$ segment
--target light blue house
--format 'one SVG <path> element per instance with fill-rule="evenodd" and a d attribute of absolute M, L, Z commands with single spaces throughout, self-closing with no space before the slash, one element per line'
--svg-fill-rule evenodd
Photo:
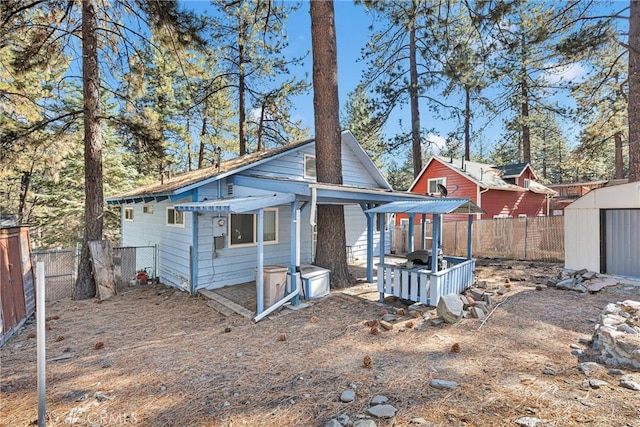
<path fill-rule="evenodd" d="M 225 161 L 218 165 L 189 172 L 109 198 L 106 202 L 121 206 L 121 246 L 158 245 L 158 275 L 161 282 L 193 293 L 201 289 L 212 289 L 254 281 L 256 268 L 261 272 L 267 264 L 288 266 L 290 272 L 299 271 L 300 265 L 312 263 L 314 256 L 315 222 L 316 206 L 320 204 L 344 204 L 347 246 L 344 251 L 356 259 L 368 259 L 368 277 L 372 270 L 373 254 L 380 252 L 381 230 L 385 225 L 385 221 L 375 221 L 375 215 L 365 214 L 365 210 L 394 201 L 431 199 L 421 195 L 394 191 L 351 133 L 347 131 L 342 133 L 343 185 L 317 183 L 315 169 L 315 140 L 309 140 Z M 262 274 L 257 274 L 258 313 L 262 313 Z M 296 278 L 292 273 L 292 294 L 297 294 Z M 386 247 L 390 241 L 389 237 L 382 239 Z"/>

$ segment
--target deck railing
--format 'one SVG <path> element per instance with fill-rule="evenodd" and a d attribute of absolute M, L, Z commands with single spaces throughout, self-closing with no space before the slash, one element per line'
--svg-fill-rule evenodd
<path fill-rule="evenodd" d="M 436 306 L 441 296 L 448 294 L 459 294 L 471 286 L 474 280 L 475 260 L 457 257 L 447 257 L 443 258 L 447 261 L 447 268 L 434 273 L 423 266 L 408 268 L 402 265 L 388 264 L 378 265 L 378 274 L 377 278 L 378 290 L 383 300 L 385 294 L 390 294 L 403 299 L 416 302 L 421 302 L 428 305 Z"/>

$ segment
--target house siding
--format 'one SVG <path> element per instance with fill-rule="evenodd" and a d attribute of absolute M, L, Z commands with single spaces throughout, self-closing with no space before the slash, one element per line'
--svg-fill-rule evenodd
<path fill-rule="evenodd" d="M 185 227 L 166 226 L 166 209 L 178 203 L 191 201 L 188 197 L 179 200 L 148 203 L 139 203 L 123 204 L 121 208 L 123 218 L 125 208 L 133 208 L 134 214 L 133 221 L 122 220 L 121 246 L 149 246 L 158 245 L 158 272 L 159 280 L 165 284 L 189 291 L 190 277 L 190 247 L 192 243 L 192 213 L 185 212 Z M 143 205 L 153 205 L 153 214 L 144 214 Z"/>
<path fill-rule="evenodd" d="M 496 215 L 518 217 L 521 213 L 530 216 L 546 215 L 546 197 L 542 194 L 533 193 L 529 191 L 520 192 L 496 190 L 491 190 L 482 194 L 482 207 L 487 213 L 482 216 L 483 219 L 492 218 Z"/>
<path fill-rule="evenodd" d="M 345 223 L 348 224 L 345 234 L 346 240 L 346 245 L 351 247 L 351 252 L 353 256 L 354 260 L 361 260 L 366 259 L 367 241 L 367 220 L 366 215 L 359 205 L 349 205 L 345 207 Z M 380 233 L 374 230 L 374 242 L 373 253 L 377 256 L 380 246 Z M 391 245 L 390 232 L 387 227 L 385 238 L 385 253 L 389 253 L 391 249 Z"/>

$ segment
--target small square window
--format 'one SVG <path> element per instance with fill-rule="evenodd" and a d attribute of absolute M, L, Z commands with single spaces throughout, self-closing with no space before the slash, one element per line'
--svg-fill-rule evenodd
<path fill-rule="evenodd" d="M 312 155 L 305 154 L 304 157 L 304 178 L 310 178 L 314 179 L 317 177 L 316 172 L 316 161 L 315 156 L 310 156 Z"/>
<path fill-rule="evenodd" d="M 428 182 L 428 194 L 435 195 L 439 195 L 440 193 L 440 189 L 438 188 L 438 184 L 439 184 L 446 188 L 446 178 L 436 178 L 434 179 L 429 179 Z"/>
<path fill-rule="evenodd" d="M 146 214 L 153 214 L 153 205 L 144 205 L 143 208 L 143 213 Z"/>
<path fill-rule="evenodd" d="M 178 211 L 171 207 L 167 208 L 167 225 L 173 226 L 184 227 L 184 212 Z"/>
<path fill-rule="evenodd" d="M 134 219 L 134 209 L 132 208 L 124 208 L 124 210 L 125 220 L 129 221 L 133 221 Z"/>

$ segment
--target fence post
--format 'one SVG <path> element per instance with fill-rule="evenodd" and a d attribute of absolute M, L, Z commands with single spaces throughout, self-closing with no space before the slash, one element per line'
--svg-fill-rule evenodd
<path fill-rule="evenodd" d="M 154 245 L 153 255 L 154 275 L 153 280 L 154 284 L 156 280 L 159 276 L 158 271 L 158 249 L 159 251 L 158 244 L 157 244 Z"/>
<path fill-rule="evenodd" d="M 524 217 L 525 221 L 524 240 L 524 258 L 526 261 L 527 257 L 527 252 L 528 232 L 528 217 Z"/>

